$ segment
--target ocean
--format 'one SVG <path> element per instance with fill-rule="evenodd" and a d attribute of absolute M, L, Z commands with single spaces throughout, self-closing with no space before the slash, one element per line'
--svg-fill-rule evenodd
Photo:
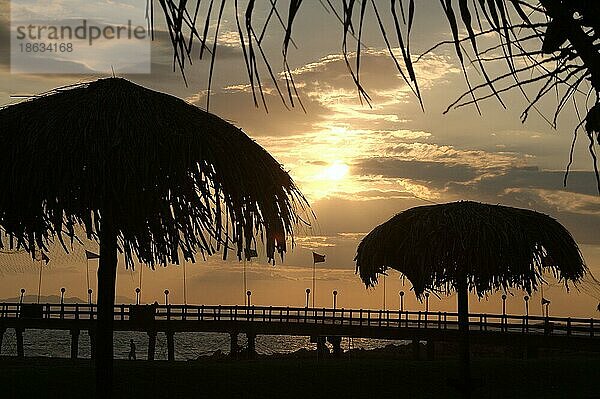
<path fill-rule="evenodd" d="M 219 350 L 224 353 L 229 353 L 230 338 L 229 334 L 181 332 L 174 335 L 175 348 L 175 360 L 192 360 L 202 356 L 209 356 Z M 24 351 L 26 357 L 58 357 L 68 358 L 70 354 L 70 335 L 68 331 L 45 330 L 24 330 Z M 292 353 L 300 349 L 316 350 L 316 344 L 310 343 L 310 337 L 284 336 L 260 336 L 256 337 L 256 347 L 257 353 L 266 355 Z M 138 359 L 145 359 L 147 355 L 148 338 L 147 334 L 140 332 L 124 332 L 116 331 L 114 335 L 114 358 L 119 359 L 127 359 L 130 349 L 129 343 L 132 338 L 137 348 L 136 353 Z M 342 342 L 342 349 L 347 350 L 350 344 L 352 349 L 373 349 L 383 347 L 390 344 L 401 345 L 404 341 L 395 341 L 372 339 L 363 339 L 353 338 L 350 343 L 346 337 Z M 17 356 L 16 337 L 13 329 L 7 329 L 5 333 L 0 354 L 2 356 Z M 167 341 L 164 333 L 157 333 L 155 360 L 167 360 Z M 90 358 L 90 341 L 87 332 L 81 331 L 79 339 L 79 358 Z M 238 343 L 242 346 L 246 346 L 246 339 L 244 334 L 239 334 Z"/>

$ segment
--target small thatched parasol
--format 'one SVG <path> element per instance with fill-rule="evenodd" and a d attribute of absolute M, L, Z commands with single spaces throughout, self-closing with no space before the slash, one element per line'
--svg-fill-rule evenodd
<path fill-rule="evenodd" d="M 416 207 L 400 213 L 371 231 L 359 244 L 355 260 L 357 271 L 367 286 L 376 284 L 378 275 L 390 268 L 400 271 L 411 283 L 418 299 L 428 290 L 440 290 L 447 293 L 456 289 L 458 296 L 459 328 L 464 331 L 461 354 L 465 376 L 468 379 L 468 290 L 475 291 L 480 297 L 491 291 L 512 288 L 523 289 L 530 294 L 543 280 L 542 271 L 552 271 L 558 279 L 566 283 L 580 281 L 587 270 L 579 249 L 571 234 L 556 220 L 546 215 L 530 210 L 466 201 L 445 204 Z"/>
<path fill-rule="evenodd" d="M 77 239 L 78 231 L 84 230 L 89 238 L 100 239 L 100 252 L 97 337 L 97 388 L 102 398 L 110 394 L 112 375 L 112 328 L 117 250 L 123 250 L 127 266 L 132 266 L 134 258 L 149 265 L 179 263 L 180 252 L 193 262 L 195 254 L 210 255 L 223 248 L 223 257 L 232 246 L 238 257 L 255 245 L 255 237 L 264 238 L 267 257 L 274 262 L 275 251 L 282 255 L 286 250 L 286 237 L 290 236 L 306 203 L 290 177 L 276 160 L 240 130 L 223 120 L 177 98 L 147 89 L 120 78 L 110 78 L 54 90 L 28 101 L 0 109 L 0 188 L 0 231 L 4 232 L 0 244 L 25 248 L 33 255 L 36 250 L 46 250 L 49 242 L 56 237 L 67 248 L 64 238 Z"/>

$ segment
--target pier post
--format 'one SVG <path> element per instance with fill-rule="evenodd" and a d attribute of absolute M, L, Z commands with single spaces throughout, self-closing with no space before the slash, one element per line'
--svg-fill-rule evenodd
<path fill-rule="evenodd" d="M 19 358 L 23 358 L 24 356 L 24 352 L 23 335 L 24 329 L 18 328 L 16 328 L 15 331 L 16 335 L 17 349 L 17 357 Z"/>
<path fill-rule="evenodd" d="M 70 332 L 71 338 L 71 348 L 70 355 L 71 359 L 77 359 L 78 357 L 78 347 L 80 330 L 76 329 L 72 329 Z"/>
<path fill-rule="evenodd" d="M 248 357 L 252 359 L 256 357 L 256 334 L 254 333 L 246 333 L 247 339 L 247 347 Z"/>
<path fill-rule="evenodd" d="M 417 339 L 413 339 L 411 344 L 412 348 L 413 356 L 413 360 L 419 360 L 420 358 L 420 341 Z"/>
<path fill-rule="evenodd" d="M 318 359 L 322 359 L 325 355 L 329 354 L 329 351 L 326 345 L 326 337 L 322 336 L 318 336 L 316 340 L 317 342 L 317 355 Z"/>
<path fill-rule="evenodd" d="M 148 331 L 147 333 L 149 337 L 148 345 L 148 349 L 147 360 L 154 360 L 155 355 L 156 341 L 156 337 L 157 333 L 154 331 Z"/>
<path fill-rule="evenodd" d="M 237 332 L 234 332 L 230 333 L 230 355 L 233 359 L 238 357 L 239 348 L 238 343 L 238 334 Z"/>
<path fill-rule="evenodd" d="M 435 359 L 435 342 L 431 340 L 429 340 L 427 341 L 426 352 L 427 360 L 431 361 Z"/>
<path fill-rule="evenodd" d="M 91 330 L 88 330 L 88 334 L 90 338 L 90 358 L 95 360 L 96 348 L 95 331 Z"/>
<path fill-rule="evenodd" d="M 6 328 L 0 328 L 0 354 L 1 352 L 3 340 L 3 337 L 6 330 Z"/>
<path fill-rule="evenodd" d="M 175 353 L 174 336 L 174 332 L 172 331 L 168 331 L 166 332 L 167 340 L 168 360 L 169 361 L 174 361 L 175 359 Z"/>

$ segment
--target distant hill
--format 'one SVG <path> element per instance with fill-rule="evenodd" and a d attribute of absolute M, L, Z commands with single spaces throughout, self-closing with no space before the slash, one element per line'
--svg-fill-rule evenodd
<path fill-rule="evenodd" d="M 39 303 L 60 303 L 60 296 L 56 295 L 41 295 Z M 78 297 L 67 297 L 67 295 L 64 299 L 64 303 L 69 304 L 73 304 L 78 303 L 83 304 L 87 303 L 87 299 L 82 299 Z M 135 303 L 134 299 L 124 296 L 118 296 L 114 299 L 116 304 L 128 304 Z M 37 303 L 37 295 L 25 295 L 23 301 L 25 303 Z M 15 303 L 19 302 L 20 298 L 18 297 L 12 297 L 8 298 L 1 298 L 0 302 L 4 302 Z M 94 296 L 94 302 L 96 299 Z"/>

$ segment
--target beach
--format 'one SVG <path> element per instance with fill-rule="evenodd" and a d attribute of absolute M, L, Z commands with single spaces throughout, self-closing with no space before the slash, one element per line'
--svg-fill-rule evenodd
<path fill-rule="evenodd" d="M 304 351 L 299 355 L 260 356 L 257 360 L 235 360 L 219 355 L 205 357 L 192 361 L 115 361 L 115 398 L 190 398 L 276 398 L 280 399 L 301 398 L 428 398 L 432 397 L 455 398 L 461 397 L 455 383 L 458 376 L 458 361 L 450 356 L 432 361 L 411 359 L 398 350 L 392 355 L 389 350 L 357 351 L 338 359 L 330 358 L 318 360 L 314 351 Z M 474 398 L 600 398 L 600 362 L 596 354 L 579 353 L 571 355 L 541 356 L 535 359 L 516 359 L 510 356 L 479 357 L 472 360 Z M 3 357 L 0 361 L 0 380 L 5 398 L 94 398 L 94 370 L 92 361 L 37 357 L 21 359 Z"/>

